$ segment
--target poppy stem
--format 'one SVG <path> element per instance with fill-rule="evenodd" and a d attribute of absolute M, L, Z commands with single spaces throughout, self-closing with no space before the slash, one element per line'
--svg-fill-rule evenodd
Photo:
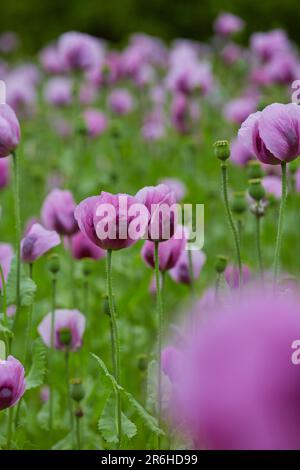
<path fill-rule="evenodd" d="M 26 336 L 25 353 L 24 358 L 25 370 L 28 365 L 30 349 L 31 342 L 30 341 L 32 325 L 33 305 L 33 303 L 29 306 L 28 311 L 27 327 Z M 29 265 L 29 275 L 30 279 L 33 279 L 33 265 L 31 262 Z"/>
<path fill-rule="evenodd" d="M 259 269 L 261 279 L 263 282 L 264 275 L 263 260 L 262 256 L 261 243 L 261 219 L 260 215 L 256 214 L 255 215 L 255 223 L 256 231 L 255 229 L 256 237 L 256 242 L 258 259 Z"/>
<path fill-rule="evenodd" d="M 163 304 L 161 284 L 160 280 L 159 261 L 159 242 L 155 241 L 154 253 L 155 263 L 156 290 L 157 308 L 158 332 L 157 342 L 158 352 L 158 374 L 157 378 L 158 382 L 157 397 L 157 415 L 158 427 L 162 426 L 161 425 L 162 399 L 162 366 L 161 362 L 162 342 L 163 313 Z M 158 447 L 159 451 L 161 447 L 161 439 L 159 434 L 157 443 Z"/>
<path fill-rule="evenodd" d="M 50 434 L 52 433 L 53 427 L 53 394 L 54 390 L 53 381 L 51 375 L 51 353 L 55 346 L 55 339 L 54 335 L 55 329 L 55 320 L 56 298 L 56 284 L 57 280 L 55 275 L 53 275 L 52 282 L 52 296 L 51 319 L 51 328 L 50 345 L 51 347 L 49 351 L 48 362 L 49 373 L 50 377 L 49 384 L 49 388 L 50 392 L 49 397 L 49 426 Z"/>
<path fill-rule="evenodd" d="M 238 231 L 235 225 L 229 203 L 228 192 L 228 184 L 227 165 L 226 161 L 221 163 L 222 177 L 222 189 L 224 202 L 228 221 L 230 227 L 233 235 L 236 252 L 237 261 L 239 277 L 239 287 L 243 286 L 242 285 L 242 266 L 240 246 L 240 241 Z"/>
<path fill-rule="evenodd" d="M 287 171 L 286 162 L 281 162 L 282 174 L 282 192 L 280 205 L 279 214 L 277 234 L 275 252 L 274 256 L 273 275 L 273 285 L 275 286 L 277 282 L 279 271 L 280 252 L 281 250 L 282 240 L 284 221 L 284 214 L 286 205 L 287 193 Z"/>
<path fill-rule="evenodd" d="M 17 320 L 20 308 L 20 284 L 21 262 L 20 250 L 21 234 L 21 228 L 20 205 L 20 199 L 19 176 L 19 162 L 15 151 L 12 155 L 13 159 L 14 179 L 14 186 L 13 190 L 14 194 L 15 216 L 16 236 L 16 258 L 17 262 L 16 269 L 16 312 L 15 317 L 14 324 L 15 326 Z"/>
<path fill-rule="evenodd" d="M 107 250 L 106 264 L 107 278 L 107 291 L 109 306 L 111 325 L 112 352 L 113 358 L 113 363 L 114 375 L 117 383 L 120 384 L 120 358 L 119 341 L 118 328 L 116 318 L 116 314 L 113 294 L 112 279 L 112 250 Z M 122 432 L 122 423 L 121 398 L 119 388 L 116 391 L 116 416 L 118 439 L 118 447 L 120 448 L 121 444 Z"/>

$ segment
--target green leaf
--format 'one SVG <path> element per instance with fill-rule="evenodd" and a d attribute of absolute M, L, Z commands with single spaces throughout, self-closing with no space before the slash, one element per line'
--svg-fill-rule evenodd
<path fill-rule="evenodd" d="M 34 281 L 25 274 L 24 266 L 21 266 L 20 292 L 20 302 L 21 306 L 29 306 L 33 303 L 36 290 L 37 287 Z M 16 304 L 16 257 L 14 257 L 12 261 L 10 271 L 8 276 L 6 288 L 7 290 L 7 305 Z"/>
<path fill-rule="evenodd" d="M 151 411 L 156 410 L 157 406 L 157 381 L 158 369 L 158 365 L 157 361 L 153 360 L 148 364 L 147 373 L 147 393 L 146 408 Z"/>
<path fill-rule="evenodd" d="M 59 430 L 63 430 L 68 429 L 69 425 L 69 418 L 65 424 L 65 417 L 61 408 L 60 403 L 60 397 L 57 391 L 53 391 L 53 427 L 56 431 Z M 38 411 L 37 419 L 39 424 L 41 428 L 47 431 L 49 430 L 49 414 L 50 400 L 43 404 L 39 412 Z"/>
<path fill-rule="evenodd" d="M 135 410 L 142 420 L 145 426 L 154 433 L 158 435 L 164 435 L 164 431 L 159 428 L 157 421 L 134 397 L 121 386 L 117 383 L 115 379 L 109 372 L 105 364 L 100 357 L 92 353 L 91 354 L 96 360 L 100 366 L 105 375 L 111 382 L 115 391 L 119 390 Z"/>
<path fill-rule="evenodd" d="M 0 333 L 2 333 L 7 336 L 11 338 L 13 338 L 14 335 L 12 331 L 1 323 L 0 324 Z"/>
<path fill-rule="evenodd" d="M 73 447 L 73 437 L 72 433 L 69 433 L 62 439 L 52 446 L 52 450 L 71 450 Z"/>
<path fill-rule="evenodd" d="M 98 424 L 98 428 L 104 440 L 109 443 L 117 443 L 118 441 L 117 431 L 116 416 L 116 406 L 115 397 L 111 394 L 106 401 L 100 418 Z M 133 438 L 136 435 L 137 431 L 136 425 L 122 412 L 122 433 L 129 439 Z"/>
<path fill-rule="evenodd" d="M 38 387 L 42 385 L 44 381 L 44 377 L 46 369 L 46 357 L 45 346 L 39 338 L 34 341 L 32 360 L 32 365 L 30 370 L 26 378 L 26 389 L 29 390 Z"/>

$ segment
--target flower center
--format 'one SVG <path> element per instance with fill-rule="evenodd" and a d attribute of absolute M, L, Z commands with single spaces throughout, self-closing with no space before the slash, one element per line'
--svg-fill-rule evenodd
<path fill-rule="evenodd" d="M 4 409 L 10 406 L 13 396 L 13 392 L 11 388 L 9 387 L 3 387 L 1 388 L 0 389 L 0 409 Z"/>

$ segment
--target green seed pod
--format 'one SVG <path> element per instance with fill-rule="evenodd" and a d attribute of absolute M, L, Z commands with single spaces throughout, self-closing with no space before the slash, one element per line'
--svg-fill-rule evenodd
<path fill-rule="evenodd" d="M 141 354 L 138 358 L 138 368 L 141 372 L 145 372 L 147 370 L 148 366 L 148 356 L 145 354 Z"/>
<path fill-rule="evenodd" d="M 248 164 L 248 175 L 249 179 L 258 179 L 263 177 L 264 175 L 261 165 L 257 160 L 251 160 Z"/>
<path fill-rule="evenodd" d="M 85 394 L 85 392 L 81 379 L 77 378 L 71 380 L 71 384 L 70 389 L 71 396 L 74 401 L 79 402 L 84 398 Z"/>
<path fill-rule="evenodd" d="M 58 255 L 54 253 L 53 253 L 49 255 L 47 259 L 47 267 L 51 274 L 56 275 L 60 270 L 60 259 Z"/>
<path fill-rule="evenodd" d="M 228 263 L 228 259 L 226 256 L 222 255 L 218 255 L 217 258 L 215 265 L 215 268 L 216 272 L 220 274 L 224 272 L 226 268 Z"/>
<path fill-rule="evenodd" d="M 217 158 L 222 161 L 226 161 L 230 156 L 230 145 L 228 141 L 226 140 L 219 140 L 221 141 L 216 141 L 214 144 L 214 151 Z"/>
<path fill-rule="evenodd" d="M 235 192 L 234 194 L 233 192 L 233 197 L 231 206 L 233 213 L 237 214 L 239 215 L 244 213 L 247 209 L 247 203 L 246 199 L 245 194 L 244 192 Z"/>
<path fill-rule="evenodd" d="M 263 199 L 265 197 L 266 193 L 264 188 L 262 184 L 260 179 L 253 179 L 249 180 L 249 193 L 250 195 L 254 200 L 259 201 Z"/>
<path fill-rule="evenodd" d="M 59 331 L 59 339 L 60 343 L 64 345 L 64 346 L 68 346 L 71 344 L 72 338 L 72 334 L 69 328 L 64 328 Z"/>

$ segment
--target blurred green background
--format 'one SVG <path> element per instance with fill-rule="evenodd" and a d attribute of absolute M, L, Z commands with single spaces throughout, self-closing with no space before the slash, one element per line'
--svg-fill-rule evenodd
<path fill-rule="evenodd" d="M 207 39 L 212 34 L 212 24 L 215 17 L 220 11 L 229 11 L 243 17 L 247 23 L 247 27 L 240 40 L 246 41 L 249 34 L 256 30 L 265 30 L 279 26 L 285 28 L 293 40 L 300 42 L 300 30 L 299 25 L 300 15 L 299 0 L 164 0 L 28 0 L 24 1 L 16 0 L 1 2 L 0 19 L 0 30 L 16 30 L 22 38 L 23 52 L 35 52 L 48 41 L 55 39 L 60 33 L 69 30 L 80 30 L 106 38 L 116 43 L 122 43 L 132 31 L 142 31 L 159 36 L 167 40 L 177 37 L 186 37 L 201 40 Z"/>

